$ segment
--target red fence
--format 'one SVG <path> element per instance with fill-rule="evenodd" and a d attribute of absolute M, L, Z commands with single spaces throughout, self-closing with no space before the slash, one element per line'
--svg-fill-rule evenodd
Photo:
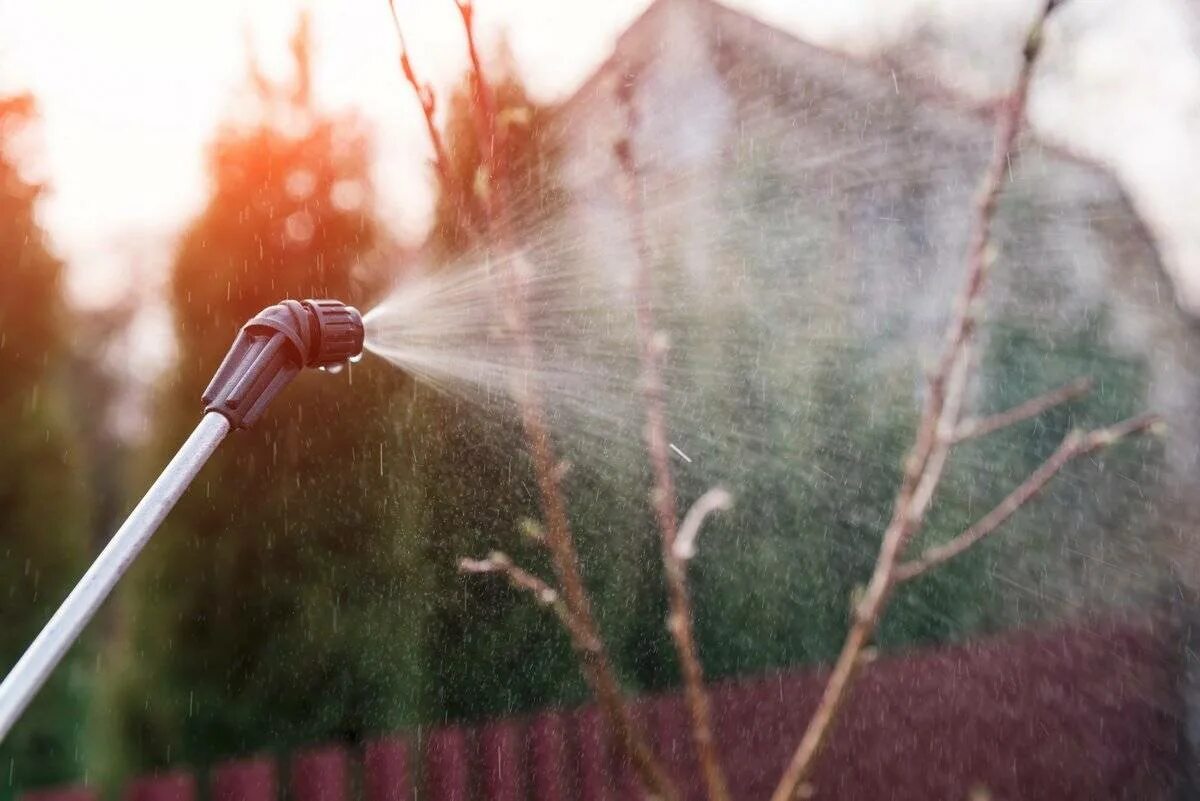
<path fill-rule="evenodd" d="M 1107 625 L 1018 634 L 966 646 L 916 652 L 870 665 L 858 684 L 814 776 L 815 797 L 833 799 L 1048 799 L 1165 799 L 1173 796 L 1180 764 L 1176 661 L 1170 639 L 1144 627 Z M 615 801 L 640 797 L 630 769 L 615 757 L 595 707 L 492 722 L 476 728 L 454 726 L 381 738 L 355 751 L 336 745 L 300 751 L 285 759 L 261 757 L 224 763 L 212 769 L 208 784 L 210 801 L 278 801 L 282 789 L 290 801 L 525 801 Z M 713 706 L 731 785 L 737 800 L 765 798 L 800 735 L 821 687 L 821 674 L 796 671 L 713 686 Z M 684 706 L 676 695 L 637 700 L 633 710 L 650 731 L 659 754 L 690 799 L 702 799 Z M 188 772 L 174 772 L 131 781 L 120 801 L 197 801 L 198 781 Z M 96 801 L 86 788 L 25 793 L 21 801 Z"/>

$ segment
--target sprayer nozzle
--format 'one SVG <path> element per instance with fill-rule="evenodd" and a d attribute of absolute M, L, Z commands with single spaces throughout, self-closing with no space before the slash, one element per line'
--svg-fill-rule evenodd
<path fill-rule="evenodd" d="M 364 329 L 361 314 L 355 308 L 334 300 L 288 300 L 265 309 L 244 325 L 203 396 L 206 412 L 219 412 L 228 418 L 235 428 L 248 428 L 260 419 L 270 401 L 305 367 L 327 367 L 341 364 L 359 355 L 363 349 Z"/>
<path fill-rule="evenodd" d="M 335 300 L 308 300 L 303 303 L 313 316 L 317 332 L 315 350 L 307 362 L 307 366 L 317 367 L 343 363 L 357 356 L 362 352 L 364 341 L 364 326 L 362 316 L 357 309 Z"/>

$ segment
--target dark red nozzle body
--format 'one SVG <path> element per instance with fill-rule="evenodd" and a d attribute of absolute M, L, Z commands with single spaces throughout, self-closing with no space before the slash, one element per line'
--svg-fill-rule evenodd
<path fill-rule="evenodd" d="M 263 310 L 242 327 L 233 345 L 203 395 L 206 412 L 219 412 L 229 419 L 233 428 L 248 428 L 258 421 L 271 401 L 304 367 L 330 367 L 340 365 L 362 353 L 364 337 L 363 320 L 357 309 L 335 300 L 287 300 Z"/>

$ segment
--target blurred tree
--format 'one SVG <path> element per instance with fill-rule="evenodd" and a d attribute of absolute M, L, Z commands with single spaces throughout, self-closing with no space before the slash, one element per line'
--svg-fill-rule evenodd
<path fill-rule="evenodd" d="M 352 740 L 414 720 L 419 712 L 422 612 L 417 599 L 422 582 L 412 521 L 420 507 L 405 492 L 414 485 L 404 471 L 419 468 L 393 437 L 393 420 L 404 413 L 408 383 L 392 369 L 365 364 L 340 375 L 303 374 L 252 432 L 236 432 L 208 466 L 148 550 L 124 599 L 128 642 L 112 653 L 100 726 L 113 748 L 96 759 L 97 772 L 106 777 L 181 760 L 202 764 L 222 756 L 328 739 Z M 162 389 L 153 469 L 157 470 L 198 421 L 200 395 L 243 321 L 282 298 L 329 297 L 360 303 L 378 287 L 363 265 L 381 244 L 382 233 L 372 214 L 368 140 L 354 119 L 320 113 L 310 95 L 308 26 L 302 20 L 292 44 L 297 77 L 278 86 L 250 67 L 257 120 L 223 129 L 211 149 L 212 196 L 184 235 L 172 271 L 170 295 L 178 342 L 178 368 Z"/>
<path fill-rule="evenodd" d="M 562 190 L 556 178 L 558 152 L 550 132 L 553 119 L 553 108 L 536 103 L 528 93 L 504 45 L 497 59 L 498 68 L 491 77 L 497 112 L 497 124 L 502 136 L 497 144 L 497 161 L 503 164 L 504 187 L 497 186 L 484 162 L 470 74 L 464 75 L 450 97 L 443 135 L 449 160 L 446 180 L 440 182 L 429 244 L 440 261 L 447 262 L 479 248 L 479 234 L 489 228 L 483 201 L 491 192 L 504 192 L 516 238 L 530 233 L 562 207 Z"/>
<path fill-rule="evenodd" d="M 61 288 L 62 264 L 51 254 L 35 213 L 41 188 L 23 178 L 7 146 L 36 113 L 29 96 L 0 98 L 0 425 L 4 443 L 0 455 L 0 672 L 7 672 L 40 629 L 78 575 L 87 544 L 86 494 L 74 429 L 71 424 L 64 367 L 67 356 Z M 80 723 L 87 687 L 76 656 L 69 656 L 0 748 L 0 799 L 8 799 L 17 789 L 73 778 L 79 771 Z"/>

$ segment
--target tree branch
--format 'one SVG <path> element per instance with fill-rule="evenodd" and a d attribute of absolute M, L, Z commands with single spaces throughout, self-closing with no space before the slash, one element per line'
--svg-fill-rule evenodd
<path fill-rule="evenodd" d="M 585 640 L 586 636 L 576 620 L 572 617 L 569 609 L 562 601 L 559 593 L 541 578 L 516 565 L 508 555 L 500 551 L 491 551 L 485 559 L 478 560 L 467 558 L 459 559 L 459 571 L 465 574 L 484 574 L 493 573 L 502 575 L 514 589 L 527 592 L 540 604 L 552 610 L 572 636 Z"/>
<path fill-rule="evenodd" d="M 1062 442 L 1056 451 L 995 507 L 972 526 L 945 543 L 927 549 L 918 557 L 896 567 L 894 578 L 896 583 L 910 581 L 957 556 L 1000 528 L 1017 511 L 1039 493 L 1064 466 L 1074 459 L 1109 445 L 1129 435 L 1148 430 L 1161 421 L 1157 415 L 1143 414 L 1106 428 L 1087 433 L 1071 432 Z"/>
<path fill-rule="evenodd" d="M 730 493 L 723 488 L 717 487 L 707 491 L 696 500 L 684 517 L 675 540 L 673 551 L 676 558 L 685 561 L 694 557 L 696 553 L 695 544 L 702 526 L 709 515 L 716 511 L 725 511 L 732 507 L 733 498 Z"/>
<path fill-rule="evenodd" d="M 722 768 L 713 730 L 710 706 L 694 633 L 694 619 L 687 579 L 686 562 L 676 551 L 678 529 L 677 498 L 670 460 L 665 386 L 662 377 L 661 363 L 666 353 L 665 339 L 655 326 L 650 250 L 641 198 L 643 186 L 629 140 L 637 124 L 629 87 L 620 89 L 620 99 L 627 113 L 625 135 L 614 145 L 614 152 L 623 180 L 624 197 L 629 216 L 635 253 L 634 274 L 635 314 L 642 373 L 641 384 L 645 413 L 644 439 L 653 477 L 651 498 L 660 536 L 660 545 L 669 602 L 668 629 L 673 639 L 682 674 L 694 742 L 709 801 L 730 801 L 728 783 Z M 688 539 L 688 548 L 694 539 L 694 532 Z"/>
<path fill-rule="evenodd" d="M 583 579 L 561 485 L 561 475 L 539 388 L 532 378 L 538 357 L 530 329 L 524 288 L 531 266 L 514 246 L 509 209 L 508 171 L 493 95 L 480 58 L 474 30 L 474 8 L 470 0 L 454 0 L 463 23 L 472 71 L 476 128 L 491 189 L 483 199 L 489 231 L 506 258 L 501 259 L 505 316 L 524 375 L 514 375 L 513 388 L 534 468 L 546 530 L 545 541 L 572 625 L 570 634 L 586 680 L 612 732 L 617 746 L 630 760 L 644 786 L 658 799 L 677 801 L 679 793 L 650 748 L 642 728 L 632 718 L 601 637 Z"/>
<path fill-rule="evenodd" d="M 1093 379 L 1086 377 L 1082 377 L 1051 391 L 1025 401 L 1005 411 L 980 418 L 973 418 L 965 420 L 960 424 L 954 435 L 954 442 L 958 443 L 970 439 L 981 438 L 997 431 L 1035 417 L 1052 408 L 1088 394 L 1094 386 Z"/>
<path fill-rule="evenodd" d="M 507 163 L 503 155 L 504 127 L 498 124 L 495 95 L 484 69 L 474 29 L 474 6 L 472 0 L 453 0 L 460 14 L 465 35 L 471 71 L 476 131 L 483 161 L 490 184 L 494 190 L 481 199 L 487 208 L 488 223 L 508 225 Z"/>
<path fill-rule="evenodd" d="M 972 373 L 972 346 L 989 268 L 994 258 L 991 235 L 998 199 L 1015 154 L 1015 143 L 1021 127 L 1034 67 L 1041 47 L 1045 22 L 1058 0 L 1048 0 L 1041 9 L 1026 38 L 1021 66 L 1012 93 L 999 104 L 992 151 L 972 207 L 971 230 L 966 256 L 966 275 L 947 328 L 944 352 L 930 375 L 914 443 L 906 458 L 901 483 L 870 581 L 854 609 L 852 624 L 813 715 L 772 796 L 772 801 L 792 801 L 807 784 L 817 759 L 863 660 L 864 649 L 869 645 L 896 586 L 896 567 L 905 549 L 924 524 L 925 515 L 936 494 L 948 456 L 960 430 L 963 397 Z"/>
<path fill-rule="evenodd" d="M 395 7 L 395 0 L 387 0 L 400 47 L 400 64 L 403 75 L 411 87 L 421 106 L 428 137 L 434 152 L 433 163 L 443 191 L 450 191 L 450 176 L 449 160 L 442 136 L 435 123 L 436 97 L 430 84 L 421 82 L 416 75 L 412 65 L 406 41 Z"/>

